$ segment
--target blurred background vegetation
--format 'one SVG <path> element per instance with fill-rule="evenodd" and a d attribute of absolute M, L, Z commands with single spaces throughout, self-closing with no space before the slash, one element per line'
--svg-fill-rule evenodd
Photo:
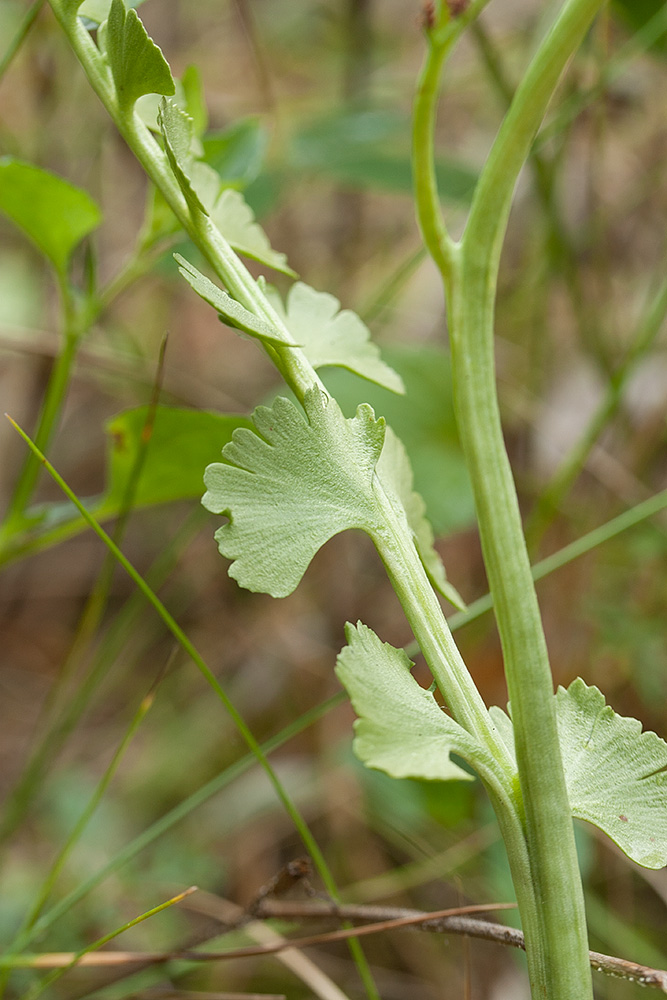
<path fill-rule="evenodd" d="M 126 949 L 167 949 L 214 933 L 215 896 L 242 904 L 303 848 L 258 766 L 230 772 L 246 750 L 210 689 L 89 532 L 69 529 L 59 490 L 44 476 L 37 485 L 34 524 L 1 553 L 0 778 L 5 805 L 0 832 L 0 938 L 6 947 L 26 917 L 58 852 L 91 800 L 149 690 L 154 696 L 97 808 L 73 848 L 44 906 L 50 918 L 31 950 L 75 950 L 194 882 L 203 892 L 131 930 L 116 943 Z M 410 196 L 410 104 L 423 49 L 419 5 L 396 0 L 149 0 L 140 16 L 179 77 L 197 65 L 210 118 L 204 144 L 208 161 L 248 199 L 276 246 L 305 281 L 359 312 L 408 386 L 405 400 L 338 370 L 325 378 L 345 408 L 365 399 L 386 415 L 408 447 L 451 580 L 469 601 L 486 592 L 472 501 L 454 426 L 441 283 L 421 248 Z M 667 119 L 664 4 L 647 0 L 603 12 L 570 69 L 518 189 L 502 265 L 497 328 L 498 376 L 506 430 L 534 559 L 550 553 L 666 486 L 667 359 L 664 339 Z M 179 278 L 171 254 L 180 249 L 197 264 L 196 250 L 168 231 L 137 255 L 147 199 L 145 177 L 111 126 L 46 5 L 0 78 L 0 151 L 54 171 L 89 192 L 102 207 L 104 221 L 74 256 L 74 282 L 103 289 L 100 308 L 80 347 L 49 457 L 75 490 L 104 513 L 122 508 L 109 460 L 127 464 L 122 442 L 139 440 L 145 416 L 115 417 L 156 397 L 171 406 L 244 415 L 279 391 L 274 370 L 254 344 L 225 328 Z M 151 580 L 262 741 L 340 691 L 332 669 L 346 620 L 362 620 L 394 646 L 412 639 L 368 538 L 352 533 L 335 538 L 320 552 L 295 595 L 280 601 L 242 591 L 229 579 L 212 537 L 219 520 L 199 509 L 201 470 L 220 455 L 219 423 L 204 416 L 197 450 L 165 423 L 142 457 L 161 488 L 138 495 L 124 527 L 123 550 Z M 479 783 L 443 785 L 389 779 L 363 769 L 351 755 L 352 711 L 342 699 L 272 754 L 273 764 L 312 826 L 347 900 L 432 908 L 513 898 L 498 830 Z M 578 675 L 601 688 L 614 708 L 664 735 L 667 729 L 667 519 L 657 515 L 538 584 L 556 682 L 566 684 Z M 450 61 L 438 129 L 440 191 L 454 231 L 461 228 L 475 178 L 518 78 L 559 3 L 543 0 L 491 4 Z M 44 258 L 7 219 L 0 218 L 0 388 L 3 408 L 30 432 L 62 342 L 58 287 Z M 383 1000 L 450 997 L 496 1000 L 526 996 L 521 958 L 490 944 L 396 932 L 365 942 Z M 636 868 L 591 829 L 578 829 L 593 948 L 664 968 L 667 875 Z M 110 973 L 72 972 L 49 989 L 49 997 L 128 997 L 157 986 L 184 991 L 244 990 L 310 998 L 314 991 L 275 957 L 195 967 L 179 964 L 114 981 Z M 505 704 L 501 654 L 489 615 L 457 633 L 463 654 L 487 702 Z M 343 944 L 307 952 L 351 998 L 363 993 Z M 0 487 L 8 503 L 26 454 L 10 426 L 1 427 Z M 21 0 L 1 0 L 1 59 L 31 8 Z M 619 1000 L 640 995 L 635 984 L 597 979 L 597 997 Z M 215 780 L 207 801 L 170 812 Z M 35 975 L 16 973 L 8 995 L 20 995 Z M 161 343 L 168 332 L 164 365 L 158 374 Z"/>

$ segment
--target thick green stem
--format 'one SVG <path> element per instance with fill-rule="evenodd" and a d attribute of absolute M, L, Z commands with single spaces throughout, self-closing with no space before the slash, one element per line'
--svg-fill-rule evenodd
<path fill-rule="evenodd" d="M 493 331 L 495 296 L 500 254 L 515 183 L 564 66 L 580 42 L 602 0 L 569 0 L 532 62 L 503 123 L 477 187 L 459 255 L 449 249 L 443 261 L 442 245 L 451 247 L 446 236 L 426 229 L 425 240 L 440 267 L 446 290 L 458 425 L 474 489 L 483 551 L 503 649 L 512 713 L 530 867 L 517 877 L 531 880 L 538 909 L 538 932 L 527 948 L 540 954 L 530 960 L 532 997 L 553 1000 L 585 1000 L 592 997 L 583 897 L 557 731 L 549 661 L 522 528 L 516 491 L 504 443 L 495 385 Z M 429 170 L 420 163 L 433 158 L 432 141 L 420 147 L 416 128 L 415 175 L 420 220 L 433 211 L 433 191 L 423 180 Z M 418 92 L 416 114 L 434 114 L 435 95 Z M 428 62 L 442 63 L 432 46 Z M 426 71 L 422 79 L 434 79 Z"/>

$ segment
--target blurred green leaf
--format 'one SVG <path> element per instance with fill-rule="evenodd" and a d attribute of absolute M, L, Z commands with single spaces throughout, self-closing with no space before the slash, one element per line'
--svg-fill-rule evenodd
<path fill-rule="evenodd" d="M 54 174 L 28 163 L 9 157 L 3 157 L 0 161 L 0 208 L 50 260 L 58 271 L 64 275 L 71 255 L 78 243 L 101 222 L 100 208 L 87 193 Z"/>
<path fill-rule="evenodd" d="M 223 130 L 210 132 L 203 137 L 204 160 L 215 169 L 226 186 L 242 189 L 259 176 L 268 144 L 268 135 L 266 129 L 257 117 L 249 117 L 234 123 Z"/>
<path fill-rule="evenodd" d="M 653 18 L 665 13 L 665 0 L 613 0 L 612 7 L 634 31 L 640 31 L 646 27 Z M 667 54 L 667 24 L 664 30 L 656 40 L 649 46 L 650 50 L 663 55 Z"/>
<path fill-rule="evenodd" d="M 160 49 L 149 37 L 141 20 L 133 9 L 126 10 L 122 0 L 112 0 L 104 35 L 104 42 L 115 85 L 119 103 L 122 109 L 128 110 L 142 95 L 154 93 L 173 96 L 176 90 L 170 69 Z"/>
<path fill-rule="evenodd" d="M 164 406 L 158 406 L 134 500 L 134 506 L 141 507 L 201 496 L 204 471 L 207 465 L 219 458 L 221 448 L 231 440 L 233 431 L 240 427 L 252 427 L 250 420 L 241 416 Z M 106 427 L 109 438 L 107 461 L 107 486 L 104 496 L 94 508 L 98 516 L 107 516 L 118 511 L 139 452 L 145 446 L 142 442 L 148 407 L 140 407 L 125 411 L 109 421 Z"/>
<path fill-rule="evenodd" d="M 370 403 L 376 414 L 384 416 L 407 450 L 414 473 L 414 489 L 424 498 L 427 516 L 438 536 L 469 526 L 474 520 L 474 502 L 465 462 L 458 438 L 452 400 L 451 374 L 448 354 L 444 350 L 423 346 L 382 347 L 383 357 L 401 377 L 405 385 L 405 396 L 399 396 L 341 369 L 331 369 L 321 374 L 328 389 L 337 400 L 346 415 L 352 415 L 361 401 Z"/>
<path fill-rule="evenodd" d="M 289 148 L 289 160 L 294 168 L 324 175 L 350 186 L 410 194 L 412 190 L 411 153 L 408 138 L 410 134 L 409 122 L 405 117 L 394 112 L 371 110 L 352 112 L 347 111 L 328 115 L 311 123 L 296 133 Z M 440 160 L 435 164 L 439 190 L 442 198 L 464 203 L 469 201 L 477 178 L 477 173 L 463 164 L 448 160 Z"/>

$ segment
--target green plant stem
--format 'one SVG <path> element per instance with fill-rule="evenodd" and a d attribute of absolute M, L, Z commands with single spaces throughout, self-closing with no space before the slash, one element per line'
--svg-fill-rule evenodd
<path fill-rule="evenodd" d="M 505 450 L 495 384 L 493 330 L 498 265 L 515 182 L 563 69 L 602 3 L 598 0 L 569 0 L 529 66 L 500 130 L 478 183 L 458 257 L 450 252 L 443 262 L 441 234 L 425 231 L 424 238 L 441 271 L 446 289 L 457 420 L 474 490 L 482 547 L 501 639 L 512 710 L 530 868 L 522 876 L 530 880 L 537 904 L 538 927 L 525 927 L 532 995 L 557 1000 L 585 1000 L 592 997 L 583 896 L 556 726 L 552 678 L 511 469 Z M 432 141 L 421 146 L 422 132 L 415 128 L 416 189 L 420 221 L 433 210 L 433 193 L 423 179 L 428 170 L 421 161 L 433 161 Z M 434 113 L 435 95 L 419 89 L 414 118 Z M 440 53 L 431 46 L 427 60 L 441 66 Z M 423 75 L 435 90 L 437 83 L 426 68 Z M 530 891 L 516 889 L 519 900 Z"/>
<path fill-rule="evenodd" d="M 150 179 L 160 191 L 180 224 L 211 265 L 232 296 L 246 308 L 282 332 L 286 347 L 273 346 L 270 350 L 272 359 L 301 402 L 314 383 L 326 391 L 299 347 L 295 345 L 291 334 L 256 282 L 208 216 L 200 212 L 191 212 L 172 172 L 166 155 L 150 132 L 133 110 L 122 110 L 118 105 L 109 70 L 90 36 L 73 10 L 51 0 L 52 9 L 67 35 L 92 87 L 104 105 L 117 128 Z"/>
<path fill-rule="evenodd" d="M 231 700 L 201 655 L 164 605 L 139 573 L 81 502 L 61 476 L 21 428 L 9 417 L 12 424 L 63 492 L 77 508 L 94 532 L 103 542 L 157 613 L 182 649 L 188 655 L 215 693 L 225 708 L 241 736 L 264 770 L 279 799 L 293 823 L 321 878 L 328 893 L 334 900 L 338 899 L 337 886 L 318 844 L 298 809 L 263 752 L 258 742 Z M 379 1000 L 376 988 L 359 942 L 353 938 L 348 944 L 370 999 Z"/>

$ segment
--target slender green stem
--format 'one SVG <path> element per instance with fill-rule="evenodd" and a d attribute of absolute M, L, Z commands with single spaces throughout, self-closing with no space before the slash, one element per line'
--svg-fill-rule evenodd
<path fill-rule="evenodd" d="M 511 469 L 504 445 L 495 384 L 493 337 L 494 308 L 499 259 L 515 183 L 564 66 L 576 48 L 601 3 L 597 0 L 569 0 L 528 68 L 497 137 L 476 189 L 458 260 L 451 257 L 440 267 L 446 287 L 457 419 L 473 485 L 483 551 L 503 649 L 512 712 L 530 866 L 519 876 L 530 881 L 538 903 L 538 925 L 528 945 L 530 960 L 531 987 L 535 998 L 548 996 L 550 1000 L 584 1000 L 592 995 L 583 897 L 556 726 L 552 678 Z M 417 185 L 417 199 L 424 199 L 420 217 L 431 210 L 431 192 Z M 415 159 L 432 158 L 432 148 L 415 146 Z M 428 97 L 418 90 L 416 116 L 422 103 L 434 110 Z M 431 49 L 427 61 L 441 62 Z"/>
<path fill-rule="evenodd" d="M 231 700 L 197 649 L 141 575 L 81 502 L 61 476 L 21 428 L 9 417 L 12 424 L 63 492 L 77 508 L 94 532 L 103 542 L 157 613 L 183 650 L 193 662 L 220 700 L 246 744 L 256 757 L 265 772 L 279 799 L 299 834 L 331 898 L 337 901 L 338 893 L 334 879 L 316 840 L 295 804 L 263 752 L 258 742 Z M 359 943 L 356 939 L 351 939 L 349 946 L 369 996 L 379 1000 L 373 980 Z"/>

